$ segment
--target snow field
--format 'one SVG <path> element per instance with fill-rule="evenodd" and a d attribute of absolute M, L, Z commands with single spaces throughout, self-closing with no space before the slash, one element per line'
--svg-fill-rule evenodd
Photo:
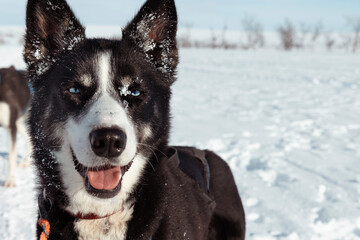
<path fill-rule="evenodd" d="M 172 143 L 178 142 L 212 149 L 221 155 L 231 166 L 246 209 L 247 217 L 247 235 L 249 239 L 360 239 L 360 210 L 359 206 L 360 194 L 359 176 L 360 136 L 360 56 L 337 53 L 314 53 L 263 51 L 255 52 L 200 50 L 182 50 L 179 80 L 175 85 L 173 107 L 174 123 Z"/>
<path fill-rule="evenodd" d="M 360 239 L 360 140 L 360 55 L 342 53 L 310 52 L 286 52 L 271 50 L 249 51 L 235 51 L 200 49 L 181 49 L 178 81 L 174 84 L 172 105 L 173 125 L 171 136 L 171 144 L 194 145 L 199 147 L 212 149 L 226 160 L 231 167 L 241 195 L 247 216 L 247 239 L 261 240 L 286 239 L 295 240 L 299 239 L 350 240 Z M 36 179 L 31 168 L 17 168 L 17 187 L 13 189 L 0 188 L 0 239 L 8 240 L 19 239 L 33 239 L 36 221 L 36 197 L 34 191 Z M 18 68 L 25 68 L 22 58 L 22 47 L 17 44 L 0 45 L 0 67 L 14 65 Z M 8 147 L 7 132 L 0 128 L 0 184 L 4 182 L 7 170 Z M 18 147 L 19 162 L 25 155 L 25 144 L 21 138 Z"/>

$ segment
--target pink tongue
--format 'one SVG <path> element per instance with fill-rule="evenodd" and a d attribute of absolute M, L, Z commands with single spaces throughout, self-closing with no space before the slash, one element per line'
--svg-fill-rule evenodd
<path fill-rule="evenodd" d="M 119 183 L 121 176 L 121 171 L 120 167 L 115 167 L 110 169 L 99 171 L 88 171 L 88 178 L 90 183 L 93 188 L 100 190 L 111 190 L 115 188 Z"/>

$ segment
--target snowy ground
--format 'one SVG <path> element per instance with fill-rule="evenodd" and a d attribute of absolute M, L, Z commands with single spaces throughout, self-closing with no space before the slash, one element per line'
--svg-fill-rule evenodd
<path fill-rule="evenodd" d="M 246 209 L 247 219 L 247 239 L 302 239 L 347 240 L 360 239 L 360 55 L 333 53 L 286 52 L 266 50 L 252 52 L 216 50 L 201 50 L 188 49 L 180 51 L 181 61 L 179 68 L 178 80 L 175 84 L 172 106 L 173 120 L 171 143 L 176 144 L 194 145 L 216 151 L 228 162 L 232 169 Z M 35 216 L 36 206 L 34 193 L 35 179 L 31 168 L 25 169 L 19 168 L 17 174 L 17 187 L 13 189 L 0 188 L 0 239 L 9 240 L 32 239 L 36 221 Z M 20 68 L 24 66 L 19 45 L 0 46 L 0 68 L 13 64 Z M 1 128 L 0 133 L 0 185 L 4 182 L 7 169 L 7 133 Z M 19 142 L 19 158 L 25 157 L 24 142 Z"/>
<path fill-rule="evenodd" d="M 246 208 L 249 239 L 360 239 L 360 55 L 269 52 L 243 52 L 200 50 L 187 50 L 181 52 L 182 65 L 180 65 L 179 80 L 175 87 L 173 106 L 174 124 L 172 142 L 188 143 L 213 149 L 227 160 L 233 171 Z"/>

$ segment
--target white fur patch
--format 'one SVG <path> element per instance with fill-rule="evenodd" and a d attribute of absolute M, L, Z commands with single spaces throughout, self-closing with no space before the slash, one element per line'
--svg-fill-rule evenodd
<path fill-rule="evenodd" d="M 102 92 L 107 92 L 109 87 L 112 76 L 111 71 L 111 54 L 109 51 L 98 56 L 98 63 L 97 67 L 99 82 L 99 90 Z"/>
<path fill-rule="evenodd" d="M 4 102 L 0 102 L 0 126 L 2 126 L 8 128 L 10 124 L 10 108 L 8 104 Z"/>
<path fill-rule="evenodd" d="M 79 240 L 98 240 L 100 239 L 123 240 L 126 238 L 127 226 L 127 222 L 132 218 L 133 208 L 129 206 L 124 206 L 124 210 L 117 213 L 107 218 L 94 220 L 80 220 L 75 223 L 75 228 L 79 235 Z"/>
<path fill-rule="evenodd" d="M 90 87 L 92 84 L 92 80 L 90 75 L 84 75 L 82 76 L 81 76 L 80 80 L 82 84 L 86 87 Z"/>
<path fill-rule="evenodd" d="M 144 141 L 149 138 L 152 137 L 152 130 L 150 125 L 145 125 L 142 132 L 143 136 L 142 135 L 142 140 Z"/>
<path fill-rule="evenodd" d="M 22 166 L 29 166 L 30 164 L 30 159 L 33 149 L 29 132 L 26 125 L 26 120 L 28 116 L 29 111 L 27 111 L 25 115 L 22 116 L 18 119 L 16 123 L 18 132 L 20 133 L 25 140 L 27 145 L 27 153 L 25 161 L 20 165 Z"/>
<path fill-rule="evenodd" d="M 10 123 L 10 113 L 11 115 L 10 109 L 10 105 L 5 102 L 0 102 L 0 126 L 4 127 L 8 129 L 9 140 L 9 151 L 8 170 L 7 175 L 5 183 L 5 187 L 14 187 L 15 185 L 16 164 L 17 159 L 16 146 L 16 139 L 13 139 L 11 134 Z"/>
<path fill-rule="evenodd" d="M 9 153 L 8 168 L 8 172 L 5 184 L 5 187 L 15 187 L 15 178 L 17 162 L 16 142 L 16 139 L 13 139 L 12 134 L 11 136 L 11 131 L 12 130 L 8 129 L 9 133 L 9 137 L 10 141 L 9 146 L 10 146 Z"/>

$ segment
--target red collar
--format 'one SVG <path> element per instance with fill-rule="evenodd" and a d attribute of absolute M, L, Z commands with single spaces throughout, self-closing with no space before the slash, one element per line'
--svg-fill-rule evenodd
<path fill-rule="evenodd" d="M 124 207 L 123 207 L 118 211 L 116 211 L 110 214 L 103 216 L 99 216 L 93 213 L 85 214 L 79 212 L 76 214 L 73 213 L 67 210 L 65 211 L 69 214 L 75 218 L 79 219 L 88 220 L 94 220 L 106 218 L 111 216 L 119 212 L 124 210 Z"/>

